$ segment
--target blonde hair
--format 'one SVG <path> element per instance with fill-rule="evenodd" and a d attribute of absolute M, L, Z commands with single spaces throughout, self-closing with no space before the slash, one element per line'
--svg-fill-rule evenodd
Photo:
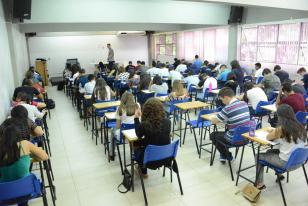
<path fill-rule="evenodd" d="M 185 95 L 185 90 L 183 86 L 183 85 L 180 80 L 174 80 L 173 84 L 172 91 L 176 96 L 181 96 Z"/>
<path fill-rule="evenodd" d="M 125 111 L 126 113 L 127 116 L 131 116 L 135 114 L 136 109 L 138 109 L 138 104 L 136 103 L 135 102 L 133 94 L 129 92 L 125 92 L 122 96 L 121 98 L 121 102 L 118 110 L 119 112 L 119 116 L 122 116 Z"/>

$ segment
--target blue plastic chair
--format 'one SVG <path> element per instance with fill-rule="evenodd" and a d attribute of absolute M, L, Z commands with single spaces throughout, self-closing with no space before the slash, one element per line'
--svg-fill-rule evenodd
<path fill-rule="evenodd" d="M 260 84 L 264 77 L 262 76 L 258 77 L 256 80 L 256 84 Z"/>
<path fill-rule="evenodd" d="M 42 197 L 44 206 L 48 206 L 48 204 L 45 190 L 41 182 L 35 175 L 31 173 L 31 174 L 27 176 L 17 180 L 8 182 L 0 183 L 0 205 L 7 205 L 18 204 L 23 203 L 36 198 Z"/>
<path fill-rule="evenodd" d="M 205 120 L 204 120 L 200 117 L 203 115 L 213 113 L 219 111 L 217 109 L 211 110 L 206 109 L 204 110 L 200 110 L 197 120 L 191 120 L 186 122 L 184 133 L 183 144 L 185 143 L 185 139 L 186 135 L 187 126 L 190 126 L 190 128 L 193 133 L 197 150 L 200 159 L 201 157 L 201 151 L 203 148 L 201 147 L 209 144 L 202 144 L 202 138 L 205 138 L 207 131 L 208 131 L 210 135 L 210 126 L 214 125 L 209 121 Z M 201 129 L 200 142 L 198 146 L 198 144 L 196 135 L 195 128 L 197 128 Z M 205 128 L 204 137 L 203 134 L 203 129 Z M 199 133 L 200 135 L 200 131 L 199 129 Z"/>
<path fill-rule="evenodd" d="M 306 125 L 307 124 L 307 120 L 308 112 L 304 112 L 300 111 L 296 113 L 296 118 L 301 124 Z"/>
<path fill-rule="evenodd" d="M 167 94 L 160 93 L 156 93 L 156 97 L 165 96 L 169 95 L 166 93 Z"/>
<path fill-rule="evenodd" d="M 170 144 L 161 146 L 152 145 L 148 145 L 146 148 L 144 153 L 143 168 L 147 168 L 155 170 L 163 166 L 164 167 L 163 174 L 163 178 L 165 175 L 165 168 L 167 167 L 170 171 L 171 183 L 172 181 L 172 176 L 173 170 L 177 175 L 178 182 L 180 189 L 181 195 L 183 195 L 183 191 L 180 178 L 178 167 L 177 163 L 175 158 L 176 158 L 177 153 L 179 144 L 179 140 L 176 140 Z M 144 183 L 143 181 L 143 177 L 140 167 L 138 170 L 140 179 L 141 181 L 144 199 L 145 201 L 145 205 L 149 205 L 148 204 Z M 154 165 L 151 164 L 154 163 Z"/>
<path fill-rule="evenodd" d="M 275 101 L 276 101 L 278 94 L 274 92 L 278 92 L 275 90 L 271 92 L 270 92 L 268 96 L 268 100 L 272 102 Z"/>
<path fill-rule="evenodd" d="M 211 104 L 211 108 L 213 106 L 214 100 L 214 94 L 210 93 L 208 88 L 207 88 L 202 92 L 204 93 L 198 93 L 196 97 L 196 101 L 199 101 L 206 102 Z M 212 88 L 215 89 L 217 88 Z"/>
<path fill-rule="evenodd" d="M 196 85 L 192 84 L 190 84 L 188 88 L 188 93 L 190 96 L 190 98 L 193 98 L 195 96 L 196 98 L 197 94 L 197 90 Z"/>
<path fill-rule="evenodd" d="M 305 96 L 304 94 L 305 106 L 306 108 L 308 105 L 308 94 L 306 94 Z"/>
<path fill-rule="evenodd" d="M 276 174 L 284 204 L 285 206 L 287 205 L 284 194 L 283 190 L 279 176 L 280 175 L 286 172 L 289 172 L 301 166 L 302 166 L 305 177 L 308 186 L 308 180 L 307 175 L 304 164 L 307 162 L 308 158 L 308 148 L 296 148 L 291 154 L 285 166 L 282 168 L 277 167 L 273 165 L 268 162 L 260 159 L 258 163 L 274 170 Z M 259 176 L 259 172 L 258 170 L 258 174 Z"/>
<path fill-rule="evenodd" d="M 264 116 L 270 115 L 270 111 L 268 111 L 262 108 L 261 106 L 264 106 L 273 104 L 272 102 L 268 101 L 261 101 L 257 104 L 256 108 L 255 113 L 251 115 L 257 119 L 257 123 L 262 129 L 262 121 Z"/>
<path fill-rule="evenodd" d="M 234 134 L 231 141 L 228 144 L 215 140 L 229 149 L 231 148 L 235 148 L 236 150 L 235 158 L 236 158 L 239 148 L 242 147 L 242 150 L 240 162 L 238 172 L 239 170 L 240 172 L 242 163 L 244 151 L 245 146 L 249 143 L 249 140 L 248 140 L 241 135 L 248 132 L 249 132 L 250 126 L 251 123 L 256 124 L 251 121 L 248 122 L 248 123 L 242 126 L 239 126 L 235 128 Z M 232 160 L 231 159 L 227 159 L 230 171 L 232 181 L 234 181 L 234 177 L 232 168 L 231 163 Z M 214 153 L 211 158 L 211 162 L 210 164 L 212 167 L 215 157 L 216 151 L 216 147 L 215 146 Z M 237 186 L 239 178 L 239 173 L 238 173 L 236 183 Z M 253 151 L 253 154 L 255 154 L 253 145 L 252 147 Z M 213 143 L 212 146 L 214 145 Z"/>

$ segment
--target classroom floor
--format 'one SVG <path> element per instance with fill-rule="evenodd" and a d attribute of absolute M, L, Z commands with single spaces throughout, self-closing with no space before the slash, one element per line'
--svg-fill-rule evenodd
<path fill-rule="evenodd" d="M 122 194 L 117 191 L 117 187 L 122 181 L 118 159 L 114 162 L 108 163 L 107 157 L 104 153 L 102 144 L 97 146 L 91 138 L 91 133 L 84 128 L 83 123 L 79 118 L 76 108 L 73 108 L 70 99 L 61 91 L 57 91 L 57 87 L 48 87 L 48 96 L 56 101 L 56 108 L 51 111 L 51 117 L 48 121 L 50 133 L 52 155 L 51 160 L 54 173 L 57 196 L 56 204 L 59 206 L 90 206 L 113 205 L 121 206 L 136 205 L 144 205 L 144 201 L 139 177 L 135 177 L 135 192 L 130 192 Z M 241 178 L 238 187 L 231 180 L 229 169 L 227 164 L 223 166 L 218 160 L 217 154 L 213 167 L 209 165 L 210 154 L 203 151 L 201 159 L 198 158 L 195 145 L 192 134 L 188 130 L 185 145 L 179 148 L 177 159 L 183 188 L 184 195 L 182 197 L 174 174 L 173 183 L 170 183 L 169 171 L 165 178 L 162 177 L 162 170 L 154 171 L 149 171 L 149 178 L 145 180 L 145 184 L 149 205 L 169 205 L 167 206 L 202 205 L 237 206 L 250 206 L 251 204 L 239 194 L 235 194 L 248 182 Z M 283 186 L 288 204 L 294 206 L 308 206 L 308 188 L 304 178 L 302 169 L 290 173 L 290 183 L 283 182 Z M 262 206 L 279 205 L 283 205 L 282 199 L 278 185 L 275 181 L 275 174 L 270 170 L 268 174 L 265 174 L 265 183 L 268 187 L 262 194 L 258 205 Z M 247 166 L 253 162 L 253 156 L 250 148 L 246 146 L 243 164 Z M 42 206 L 42 200 L 38 199 L 30 202 L 30 206 Z M 255 176 L 255 168 L 245 171 L 246 175 L 252 178 Z M 238 167 L 239 161 L 239 156 L 232 164 L 234 171 L 234 175 Z M 49 199 L 49 205 L 52 205 L 50 197 Z"/>

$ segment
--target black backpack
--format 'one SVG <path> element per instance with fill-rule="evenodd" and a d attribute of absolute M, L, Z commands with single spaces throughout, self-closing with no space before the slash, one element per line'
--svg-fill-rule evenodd
<path fill-rule="evenodd" d="M 47 100 L 47 105 L 46 105 L 48 109 L 54 109 L 55 108 L 55 104 L 54 100 L 50 99 Z"/>
<path fill-rule="evenodd" d="M 126 169 L 122 172 L 124 173 L 123 176 L 124 177 L 122 182 L 120 185 L 119 183 L 118 190 L 121 194 L 122 193 L 126 193 L 131 189 L 132 183 L 132 177 L 128 170 Z M 124 191 L 119 190 L 121 189 L 119 188 L 123 185 L 125 189 Z"/>

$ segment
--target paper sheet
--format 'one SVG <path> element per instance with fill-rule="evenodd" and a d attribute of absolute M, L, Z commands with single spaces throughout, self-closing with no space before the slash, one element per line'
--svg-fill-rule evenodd
<path fill-rule="evenodd" d="M 267 140 L 267 138 L 266 138 L 269 133 L 269 132 L 263 130 L 261 131 L 257 131 L 255 132 L 255 136 L 256 138 L 268 143 L 272 145 L 275 145 L 278 144 L 272 141 Z"/>

